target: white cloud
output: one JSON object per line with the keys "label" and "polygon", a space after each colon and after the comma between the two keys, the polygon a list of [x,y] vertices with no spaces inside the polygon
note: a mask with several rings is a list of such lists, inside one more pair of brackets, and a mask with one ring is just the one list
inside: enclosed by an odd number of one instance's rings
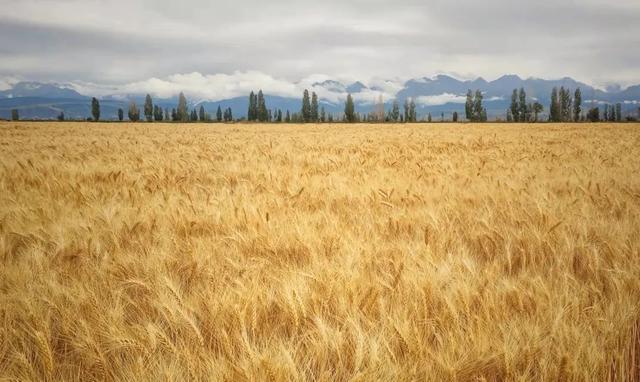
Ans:
{"label": "white cloud", "polygon": [[0,9],[0,45],[2,49],[0,75],[19,75],[33,80],[66,82],[76,80],[98,83],[117,83],[150,81],[148,87],[171,93],[174,80],[168,78],[174,73],[250,73],[256,69],[290,81],[323,73],[334,78],[370,78],[374,76],[415,78],[430,73],[456,74],[457,78],[496,78],[507,72],[546,78],[575,77],[594,83],[618,82],[623,85],[637,83],[640,76],[636,46],[640,43],[640,2],[636,0],[584,0],[578,7],[573,0],[541,0],[533,2],[515,2],[510,0],[460,1],[399,0],[394,2],[354,0],[327,0],[320,2],[292,0],[247,0],[242,3],[199,0],[172,1],[168,0],[24,0],[8,2]]}
{"label": "white cloud", "polygon": [[[180,92],[184,92],[190,99],[216,101],[247,95],[252,91],[264,90],[268,95],[277,96],[299,98],[305,89],[317,93],[320,99],[334,103],[343,103],[347,96],[344,86],[337,87],[333,86],[323,87],[322,82],[333,78],[323,74],[314,74],[304,78],[297,82],[293,82],[257,71],[237,71],[230,74],[202,74],[198,72],[171,75],[165,78],[150,78],[146,80],[118,85],[102,85],[90,82],[74,82],[69,85],[81,94],[102,97],[108,95],[124,99],[129,95],[138,95],[148,93],[155,97],[166,98],[177,96]],[[355,100],[363,102],[374,102],[380,95],[385,99],[392,99],[402,87],[401,82],[373,80],[366,89],[353,95]]]}
{"label": "white cloud", "polygon": [[18,77],[14,76],[8,76],[4,77],[0,77],[0,91],[12,89],[15,84],[21,81],[22,80]]}
{"label": "white cloud", "polygon": [[443,105],[447,103],[466,103],[466,95],[458,95],[447,93],[443,93],[443,94],[431,96],[420,96],[416,98],[416,103],[426,106],[434,106]]}

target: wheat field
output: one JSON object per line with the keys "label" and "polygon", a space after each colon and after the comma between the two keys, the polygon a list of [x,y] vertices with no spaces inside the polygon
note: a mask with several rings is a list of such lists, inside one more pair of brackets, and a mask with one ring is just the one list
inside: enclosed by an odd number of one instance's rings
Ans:
{"label": "wheat field", "polygon": [[321,125],[0,123],[0,130],[0,380],[55,381],[59,380],[400,381],[530,381],[640,381],[640,124],[521,125],[493,124]]}

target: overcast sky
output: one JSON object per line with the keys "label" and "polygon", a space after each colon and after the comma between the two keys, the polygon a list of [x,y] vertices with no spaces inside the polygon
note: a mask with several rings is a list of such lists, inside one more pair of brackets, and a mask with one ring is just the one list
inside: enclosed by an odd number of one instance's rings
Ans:
{"label": "overcast sky", "polygon": [[398,0],[394,1],[362,0],[251,0],[235,1],[173,0],[0,0],[0,86],[18,79],[79,83],[91,88],[145,86],[157,93],[170,92],[189,83],[201,81],[228,88],[277,84],[285,87],[292,82],[331,78],[369,82],[446,74],[465,79],[480,76],[490,80],[507,73],[551,79],[567,76],[598,86],[614,83],[625,85],[640,83],[640,0],[548,0],[526,1],[502,0]]}

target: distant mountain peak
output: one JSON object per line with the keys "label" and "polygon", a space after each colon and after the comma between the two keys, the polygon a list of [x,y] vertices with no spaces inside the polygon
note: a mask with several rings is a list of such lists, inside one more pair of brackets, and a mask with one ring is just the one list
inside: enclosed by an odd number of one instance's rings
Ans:
{"label": "distant mountain peak", "polygon": [[363,90],[367,89],[367,88],[364,84],[359,81],[356,81],[356,82],[350,85],[346,88],[346,91],[350,93],[358,93],[362,91]]}
{"label": "distant mountain peak", "polygon": [[496,81],[502,81],[509,80],[518,81],[522,81],[522,78],[515,74],[506,74],[497,79]]}
{"label": "distant mountain peak", "polygon": [[43,83],[31,81],[23,81],[14,84],[12,88],[4,91],[0,91],[0,98],[32,97],[49,98],[61,98],[74,99],[85,98],[85,96],[66,86],[52,83]]}
{"label": "distant mountain peak", "polygon": [[345,91],[345,87],[341,82],[333,80],[326,80],[322,82],[317,82],[312,84],[313,87],[321,87],[327,90],[334,92],[343,92]]}

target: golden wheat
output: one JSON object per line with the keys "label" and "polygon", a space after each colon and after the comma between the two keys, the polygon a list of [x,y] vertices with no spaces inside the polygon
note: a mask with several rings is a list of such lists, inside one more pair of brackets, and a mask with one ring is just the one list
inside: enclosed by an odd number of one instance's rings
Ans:
{"label": "golden wheat", "polygon": [[558,125],[454,124],[378,125],[283,125],[23,123],[0,123],[0,379],[53,380],[568,380],[640,380],[640,125]]}

